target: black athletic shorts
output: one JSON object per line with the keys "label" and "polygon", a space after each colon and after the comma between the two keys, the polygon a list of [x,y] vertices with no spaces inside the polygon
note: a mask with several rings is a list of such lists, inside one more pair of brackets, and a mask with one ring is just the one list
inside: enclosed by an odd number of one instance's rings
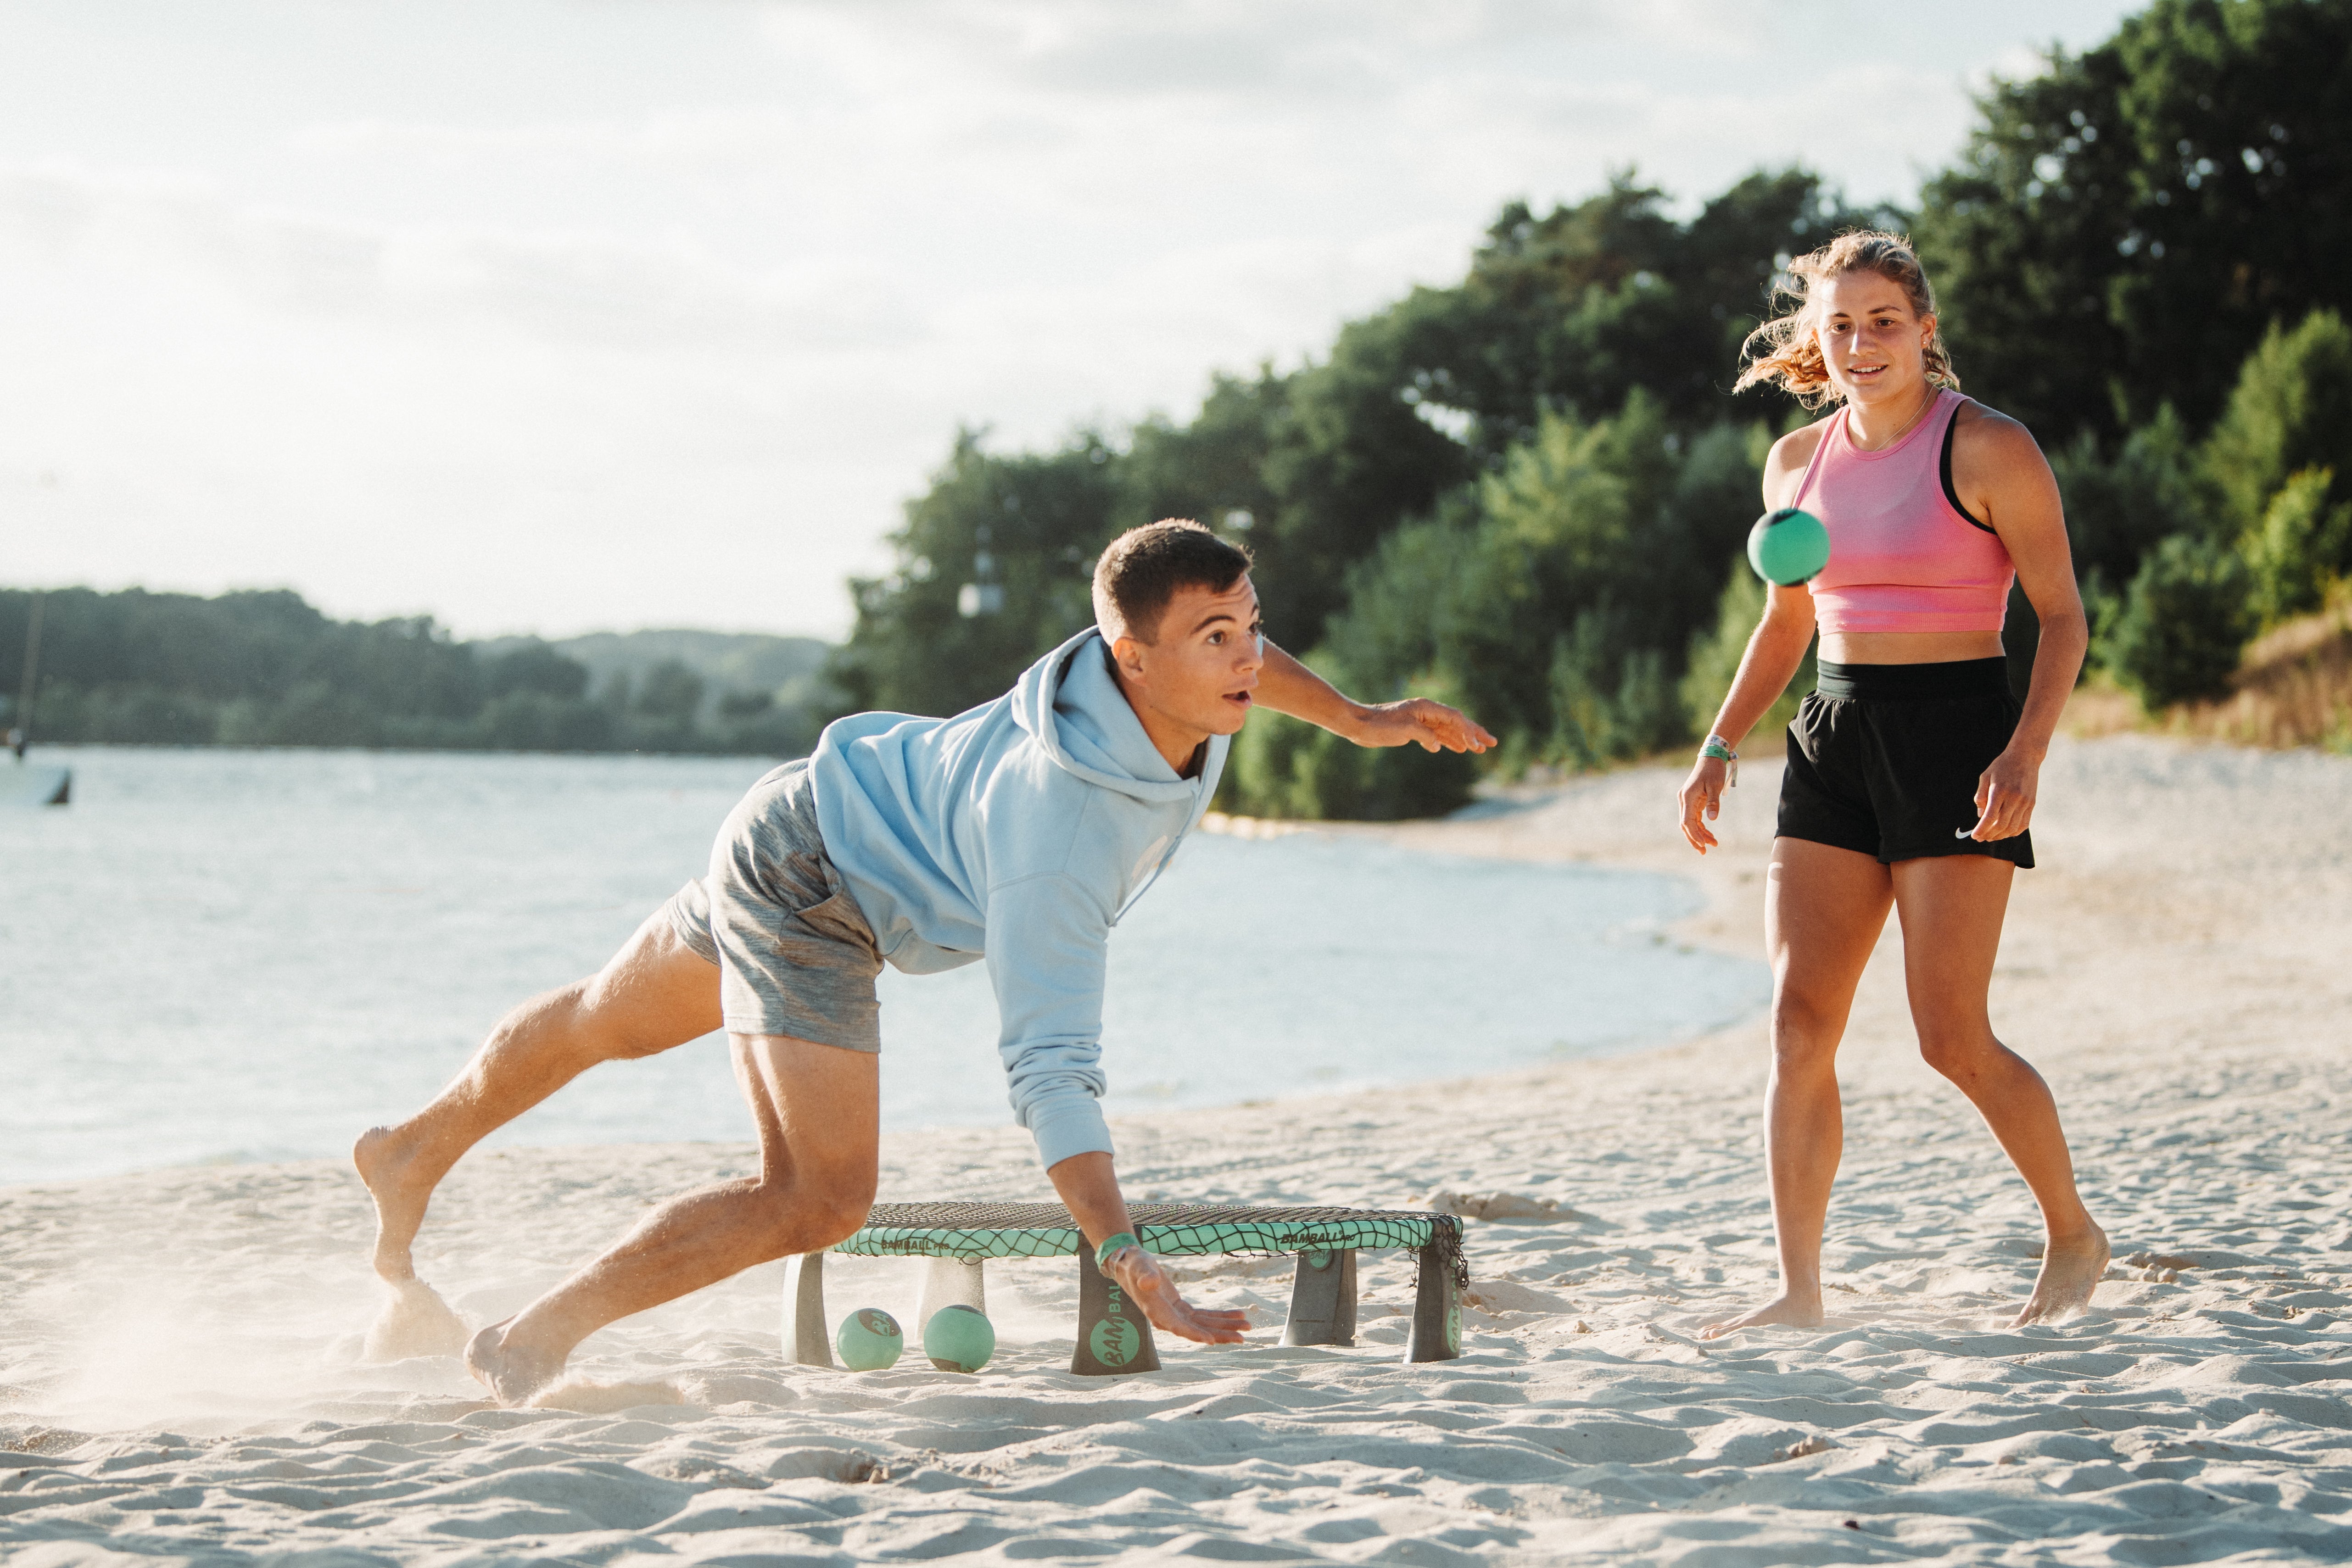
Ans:
{"label": "black athletic shorts", "polygon": [[1787,760],[1779,803],[1777,834],[1869,854],[1883,863],[1936,855],[1982,854],[2032,867],[2030,833],[1988,842],[1955,836],[1979,821],[1974,797],[1981,773],[2008,744],[2022,709],[2009,686],[2006,659],[1902,665],[1820,664],[1817,689],[1804,698],[1788,732]]}

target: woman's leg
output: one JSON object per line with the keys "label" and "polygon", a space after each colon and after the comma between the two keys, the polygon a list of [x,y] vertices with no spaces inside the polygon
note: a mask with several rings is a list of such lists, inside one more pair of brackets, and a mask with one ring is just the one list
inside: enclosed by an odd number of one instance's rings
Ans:
{"label": "woman's leg", "polygon": [[2108,1261],[2107,1238],[2090,1218],[2076,1191],[2072,1163],[2053,1096],[2038,1071],[1994,1037],[1989,1019],[1989,988],[2014,869],[2008,862],[1978,853],[1906,860],[1893,867],[1895,894],[1905,938],[1906,987],[1924,1059],[1968,1095],[2026,1182],[2042,1209],[2047,1235],[2042,1266],[2032,1297],[2015,1321],[2020,1324],[2052,1318],[2085,1306]]}
{"label": "woman's leg", "polygon": [[1834,1062],[1856,986],[1885,923],[1893,894],[1889,871],[1870,856],[1803,840],[1780,838],[1774,843],[1767,892],[1767,943],[1775,978],[1771,1022],[1772,1064],[1767,1096],[1767,1156],[1781,1284],[1780,1294],[1759,1307],[1704,1329],[1706,1338],[1759,1324],[1816,1325],[1822,1321],[1820,1257],[1826,1210],[1842,1149],[1842,1118]]}

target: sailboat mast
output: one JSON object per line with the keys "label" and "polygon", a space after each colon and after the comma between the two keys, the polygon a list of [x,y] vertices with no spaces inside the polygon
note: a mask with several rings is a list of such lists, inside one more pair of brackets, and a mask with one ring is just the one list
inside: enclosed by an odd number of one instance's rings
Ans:
{"label": "sailboat mast", "polygon": [[31,598],[22,690],[16,706],[10,741],[16,755],[21,759],[30,740],[37,682],[45,597],[44,593],[36,591]]}

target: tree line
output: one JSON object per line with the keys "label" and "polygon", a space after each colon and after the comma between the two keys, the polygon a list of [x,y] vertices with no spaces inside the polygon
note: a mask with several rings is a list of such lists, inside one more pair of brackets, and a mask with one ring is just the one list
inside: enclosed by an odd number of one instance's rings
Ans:
{"label": "tree line", "polygon": [[[1192,516],[1251,544],[1270,634],[1359,696],[1433,695],[1467,706],[1507,740],[1488,759],[1355,750],[1308,727],[1261,716],[1238,745],[1223,803],[1262,815],[1393,818],[1458,805],[1482,770],[1595,767],[1688,742],[1714,713],[1762,601],[1738,555],[1770,439],[1809,416],[1775,392],[1730,392],[1738,350],[1788,259],[1857,225],[1908,229],[1928,267],[1966,390],[2026,423],[2053,461],[2095,632],[2092,669],[2157,709],[2223,692],[2250,638],[2340,599],[2352,543],[2352,0],[2158,0],[2096,47],[1987,91],[1961,153],[1924,183],[1916,210],[1855,206],[1806,169],[1759,170],[1679,217],[1668,193],[1627,172],[1580,202],[1503,207],[1456,283],[1423,288],[1340,329],[1327,352],[1295,370],[1215,374],[1194,417],[1078,431],[1048,451],[1000,453],[967,428],[891,538],[892,570],[849,585],[856,621],[820,682],[780,693],[676,659],[605,674],[536,638],[467,644],[425,618],[336,622],[291,592],[49,594],[38,730],[58,740],[800,754],[829,713],[865,707],[945,715],[997,695],[1029,661],[1088,622],[1091,561],[1118,530],[1164,516]],[[18,689],[28,596],[0,590],[0,695]],[[2031,660],[2032,616],[2011,601],[2012,666]]]}
{"label": "tree line", "polygon": [[[2155,708],[2222,691],[2250,636],[2322,604],[2352,567],[2352,0],[2158,0],[2099,46],[1988,90],[1959,157],[1925,182],[1916,211],[1855,207],[1807,170],[1758,171],[1679,219],[1666,193],[1627,172],[1575,204],[1505,206],[1457,284],[1422,289],[1341,329],[1326,354],[1293,371],[1217,375],[1192,421],[1149,417],[1124,433],[1082,428],[1052,451],[999,454],[967,429],[893,537],[893,570],[851,585],[857,620],[832,670],[853,706],[948,714],[999,693],[1024,664],[1087,622],[1090,562],[1116,531],[1162,516],[1192,516],[1252,545],[1269,634],[1360,697],[1429,695],[1467,705],[1507,741],[1490,760],[1355,750],[1306,726],[1261,716],[1237,745],[1224,803],[1263,815],[1397,817],[1459,804],[1482,768],[1591,767],[1686,742],[1713,714],[1762,601],[1738,557],[1771,438],[1809,416],[1775,392],[1730,393],[1738,350],[1787,259],[1856,225],[1906,228],[1922,251],[1967,392],[2028,423],[2058,473],[2095,636],[2093,664]],[[2012,601],[2012,662],[2030,661],[2033,618]]]}
{"label": "tree line", "polygon": [[[680,658],[657,659],[641,670],[612,669],[593,686],[590,665],[537,637],[467,643],[423,615],[366,622],[335,621],[289,591],[241,591],[208,598],[184,594],[68,589],[43,595],[39,685],[32,716],[38,738],[60,742],[801,755],[812,747],[822,720],[814,704],[781,702],[771,689],[719,689]],[[0,589],[0,694],[7,722],[16,722],[32,593]]]}

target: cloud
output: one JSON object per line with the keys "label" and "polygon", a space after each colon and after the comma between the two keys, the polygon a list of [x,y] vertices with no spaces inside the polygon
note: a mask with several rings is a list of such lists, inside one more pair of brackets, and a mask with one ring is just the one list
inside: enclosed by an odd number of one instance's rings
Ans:
{"label": "cloud", "polygon": [[860,267],[820,261],[755,274],[722,262],[683,234],[645,240],[599,232],[482,232],[434,225],[394,230],[241,205],[204,184],[135,179],[62,169],[0,170],[0,247],[174,275],[186,286],[202,281],[242,295],[248,304],[308,314],[371,318],[401,330],[504,329],[573,343],[800,352],[907,345],[923,338],[921,313],[914,302]]}
{"label": "cloud", "polygon": [[[19,50],[0,11],[0,297],[41,305],[0,314],[0,490],[30,526],[9,575],[189,586],[289,582],[357,614],[428,609],[470,631],[677,622],[840,632],[844,575],[881,564],[881,540],[962,423],[992,424],[1002,447],[1055,440],[1076,422],[1188,413],[1213,371],[1318,351],[1340,320],[1457,272],[1502,201],[1575,199],[1628,163],[1692,204],[1758,164],[1805,159],[1865,198],[1905,193],[1966,126],[1964,81],[2011,40],[2116,6],[1993,0],[1956,17],[1920,12],[1890,39],[1883,6],[1709,0],[1601,3],[992,0],[569,6],[526,0],[329,7],[293,27],[261,0],[224,0],[201,21],[159,11],[134,37],[100,11],[53,5]],[[183,90],[189,78],[239,83],[235,94]]]}

